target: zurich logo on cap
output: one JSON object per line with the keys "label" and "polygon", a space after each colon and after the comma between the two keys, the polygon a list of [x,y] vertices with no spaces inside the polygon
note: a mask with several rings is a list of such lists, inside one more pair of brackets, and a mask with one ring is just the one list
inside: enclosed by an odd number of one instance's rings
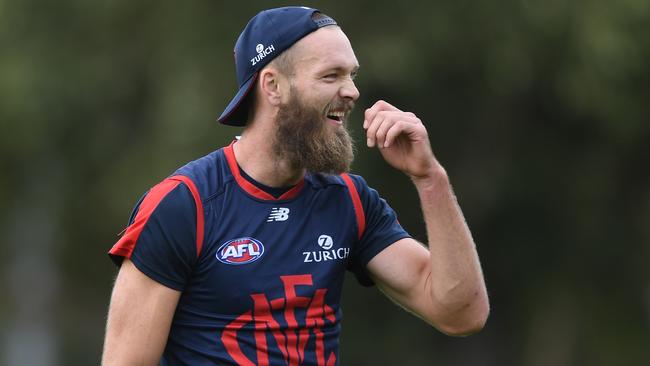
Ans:
{"label": "zurich logo on cap", "polygon": [[251,263],[261,258],[264,253],[264,246],[259,240],[249,237],[243,237],[227,241],[217,249],[216,258],[223,263],[233,265],[241,265]]}

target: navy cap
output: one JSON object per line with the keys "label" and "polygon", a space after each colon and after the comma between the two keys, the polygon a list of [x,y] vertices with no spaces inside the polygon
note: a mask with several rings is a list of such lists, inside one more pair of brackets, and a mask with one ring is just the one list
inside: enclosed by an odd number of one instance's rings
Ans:
{"label": "navy cap", "polygon": [[262,11],[250,20],[240,35],[235,45],[234,54],[239,91],[231,101],[217,120],[223,124],[235,126],[245,126],[247,119],[248,109],[245,102],[246,97],[255,84],[260,70],[276,57],[306,35],[322,27],[337,24],[332,18],[325,16],[317,17],[317,21],[311,18],[319,10],[306,7],[281,7]]}

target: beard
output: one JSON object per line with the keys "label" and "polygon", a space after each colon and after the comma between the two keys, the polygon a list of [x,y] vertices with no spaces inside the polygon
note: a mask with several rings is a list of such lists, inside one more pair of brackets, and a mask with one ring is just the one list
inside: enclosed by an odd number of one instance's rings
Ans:
{"label": "beard", "polygon": [[313,173],[338,174],[349,171],[354,155],[354,148],[352,140],[344,122],[342,126],[338,127],[333,131],[325,119],[325,111],[332,109],[344,109],[348,116],[355,103],[342,101],[332,103],[322,110],[304,103],[298,96],[298,92],[292,87],[291,91],[291,97],[288,103],[281,105],[277,117],[278,124],[275,135],[273,149],[276,154],[284,160],[288,162],[293,169],[303,169]]}

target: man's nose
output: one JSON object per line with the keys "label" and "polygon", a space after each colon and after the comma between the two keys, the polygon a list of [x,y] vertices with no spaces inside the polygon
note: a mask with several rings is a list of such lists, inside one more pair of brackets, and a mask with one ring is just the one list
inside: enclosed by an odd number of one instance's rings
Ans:
{"label": "man's nose", "polygon": [[340,90],[340,95],[342,98],[351,99],[355,102],[359,97],[360,93],[355,84],[353,80],[349,79],[351,80],[347,80]]}

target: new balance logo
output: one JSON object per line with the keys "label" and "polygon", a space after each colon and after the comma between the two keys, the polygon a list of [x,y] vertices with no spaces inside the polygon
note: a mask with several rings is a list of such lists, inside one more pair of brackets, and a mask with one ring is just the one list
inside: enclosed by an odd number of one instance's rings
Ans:
{"label": "new balance logo", "polygon": [[290,209],[281,207],[279,208],[272,208],[269,216],[267,220],[267,222],[278,221],[286,221],[289,217]]}

